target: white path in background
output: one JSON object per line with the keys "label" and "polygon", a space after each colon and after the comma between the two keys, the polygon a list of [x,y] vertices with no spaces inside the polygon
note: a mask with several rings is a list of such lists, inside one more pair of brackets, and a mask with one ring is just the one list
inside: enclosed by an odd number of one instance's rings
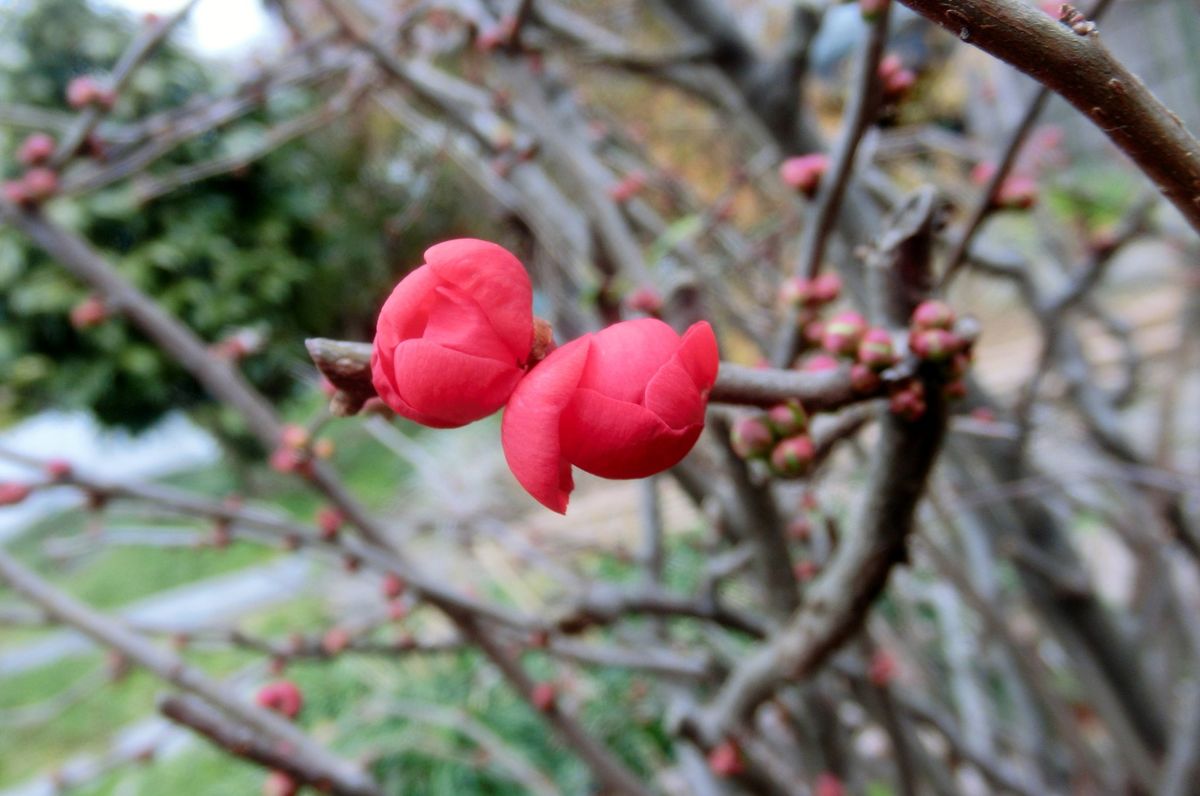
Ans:
{"label": "white path in background", "polygon": [[[248,612],[292,599],[304,590],[311,565],[307,560],[290,556],[270,564],[252,567],[230,574],[204,580],[158,593],[127,608],[119,614],[125,619],[147,626],[160,625],[190,631],[209,626],[220,626]],[[0,653],[0,678],[8,677],[89,651],[94,645],[78,632],[65,630],[53,633],[42,639]]]}
{"label": "white path in background", "polygon": [[[158,478],[170,473],[214,463],[220,455],[219,448],[210,436],[181,415],[172,415],[149,430],[135,437],[123,432],[103,430],[88,414],[47,412],[0,432],[0,448],[42,458],[66,458],[85,472],[118,479],[139,479]],[[10,540],[36,520],[79,504],[80,498],[77,490],[65,489],[41,490],[19,505],[0,509],[0,543]],[[30,478],[29,469],[0,460],[0,481]]]}

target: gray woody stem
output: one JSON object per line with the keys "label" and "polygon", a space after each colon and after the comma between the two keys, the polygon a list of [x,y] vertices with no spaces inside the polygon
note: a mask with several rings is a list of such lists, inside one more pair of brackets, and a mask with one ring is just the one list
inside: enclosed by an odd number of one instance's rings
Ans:
{"label": "gray woody stem", "polygon": [[1094,27],[1084,23],[1072,27],[1057,22],[1033,6],[1014,0],[899,0],[907,6],[971,44],[1018,68],[1053,90],[1082,112],[1143,170],[1196,230],[1200,231],[1200,142],[1184,128],[1180,120],[1107,50]]}
{"label": "gray woody stem", "polygon": [[287,744],[295,758],[303,761],[314,781],[327,782],[335,793],[351,796],[379,796],[382,792],[369,776],[350,763],[331,754],[286,720],[267,710],[232,696],[218,683],[174,654],[156,646],[52,586],[0,549],[0,579],[56,619],[77,629],[98,643],[115,650],[170,683],[207,701],[238,722],[270,739]]}

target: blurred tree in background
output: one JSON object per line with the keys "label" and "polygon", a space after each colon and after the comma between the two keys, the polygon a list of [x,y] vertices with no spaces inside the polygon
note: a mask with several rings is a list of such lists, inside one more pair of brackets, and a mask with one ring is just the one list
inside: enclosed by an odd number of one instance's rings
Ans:
{"label": "blurred tree in background", "polygon": [[[304,354],[297,342],[307,335],[369,336],[378,305],[399,274],[419,258],[426,241],[453,233],[467,209],[434,157],[409,156],[395,127],[357,110],[231,174],[188,185],[147,203],[138,201],[136,180],[60,203],[63,220],[120,263],[124,274],[213,344],[233,336],[251,348],[242,364],[245,375],[273,401],[287,398],[297,383],[294,373]],[[189,376],[119,319],[72,325],[70,311],[88,298],[88,291],[10,230],[0,230],[0,370],[9,375],[0,386],[0,423],[50,408],[88,408],[105,424],[139,430],[173,409],[185,409],[225,437],[237,428],[212,411],[209,399]],[[111,68],[141,22],[122,14],[94,9],[83,0],[49,0],[19,7],[4,23],[8,48],[0,56],[0,104],[67,109],[65,90],[71,78]],[[96,141],[94,157],[110,161],[119,157],[129,121],[168,110],[232,77],[174,44],[139,69]],[[309,91],[296,87],[223,131],[188,141],[157,165],[151,174],[196,161],[232,155],[254,144],[275,121],[313,103]],[[0,147],[11,172],[24,131],[10,126],[0,131]],[[413,201],[421,212],[402,212]]]}

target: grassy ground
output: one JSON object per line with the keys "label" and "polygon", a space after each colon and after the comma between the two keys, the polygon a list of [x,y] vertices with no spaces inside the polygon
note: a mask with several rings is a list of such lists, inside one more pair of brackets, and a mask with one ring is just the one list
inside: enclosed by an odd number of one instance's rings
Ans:
{"label": "grassy ground", "polygon": [[[388,792],[519,794],[528,790],[459,731],[420,719],[421,706],[435,703],[462,711],[462,720],[479,722],[554,779],[566,793],[586,791],[586,771],[544,731],[540,720],[499,681],[495,672],[471,652],[396,659],[343,657],[332,663],[293,663],[286,672],[307,694],[302,723],[318,739],[337,739],[337,749],[347,756],[369,758]],[[104,655],[96,653],[68,659],[0,681],[0,789],[25,781],[83,753],[103,754],[116,731],[152,715],[161,683],[137,670],[113,683],[106,678]],[[236,543],[225,549],[107,547],[64,563],[46,556],[46,542],[87,533],[88,518],[77,510],[42,521],[9,547],[24,561],[73,594],[108,612],[168,589],[268,561],[281,553],[258,544]],[[578,702],[584,720],[634,767],[644,771],[658,766],[666,750],[660,725],[663,708],[632,696],[641,690],[636,677],[620,672],[563,684],[565,698]],[[263,771],[195,742],[176,757],[123,767],[80,792],[90,794],[186,793],[197,796],[258,792]],[[356,422],[335,422],[323,432],[336,441],[335,463],[358,495],[374,508],[389,504],[406,475],[406,466],[369,439]],[[253,632],[280,637],[297,630],[315,631],[327,621],[328,605],[311,596],[245,618],[237,624]],[[256,471],[257,498],[308,521],[320,504],[285,476]],[[18,727],[3,720],[14,709],[41,703],[85,677],[96,683],[83,698],[51,721]],[[187,490],[217,496],[227,495],[235,485],[229,469],[218,466],[176,475],[168,481]],[[245,669],[254,659],[240,652],[187,652],[189,659],[219,677]],[[191,532],[205,529],[201,523],[149,517],[117,504],[106,509],[106,525],[154,524]],[[0,649],[34,641],[43,631],[0,628]],[[618,581],[631,576],[629,565],[598,557],[591,566]],[[552,662],[536,655],[527,661],[535,675],[549,678],[559,673]],[[418,627],[426,615],[419,611],[408,623]],[[695,572],[698,567],[671,567],[674,573]],[[0,602],[16,599],[0,589]]]}

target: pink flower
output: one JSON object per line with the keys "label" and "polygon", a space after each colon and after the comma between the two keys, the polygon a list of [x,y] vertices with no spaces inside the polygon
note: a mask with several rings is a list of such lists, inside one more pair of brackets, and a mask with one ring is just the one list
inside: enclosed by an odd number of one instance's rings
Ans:
{"label": "pink flower", "polygon": [[507,461],[517,480],[539,503],[564,514],[573,485],[571,466],[605,478],[625,479],[646,477],[677,464],[691,449],[702,431],[708,394],[716,378],[719,363],[716,339],[708,322],[695,323],[682,337],[660,320],[647,318],[620,323],[561,346],[533,369],[512,394],[502,422],[502,441]]}
{"label": "pink flower", "polygon": [[436,428],[458,427],[492,414],[505,403],[525,372],[533,341],[532,287],[522,264],[510,253],[496,244],[474,239],[456,239],[433,246],[425,252],[426,263],[406,276],[394,289],[379,315],[372,359],[373,384],[389,408],[416,422]]}

